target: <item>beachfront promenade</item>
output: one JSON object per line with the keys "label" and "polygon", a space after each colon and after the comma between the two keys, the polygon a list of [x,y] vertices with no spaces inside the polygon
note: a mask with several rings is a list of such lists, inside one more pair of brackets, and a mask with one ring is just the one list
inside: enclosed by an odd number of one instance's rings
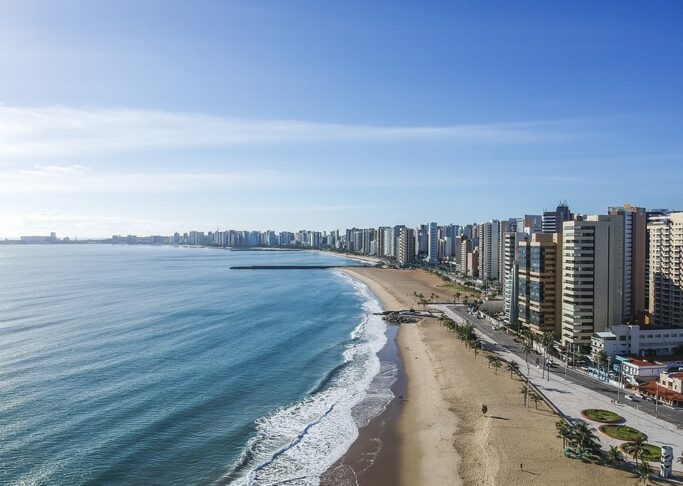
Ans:
{"label": "beachfront promenade", "polygon": [[[564,377],[564,368],[553,367],[549,377],[535,363],[535,355],[529,355],[528,364],[523,354],[511,351],[517,347],[510,337],[506,336],[500,331],[493,331],[490,324],[469,315],[461,305],[432,304],[431,308],[442,311],[446,316],[459,323],[473,323],[481,339],[487,343],[487,349],[495,352],[505,360],[515,362],[520,366],[520,372],[549,400],[569,419],[582,419],[596,428],[601,424],[588,420],[581,416],[581,409],[597,408],[615,411],[625,419],[625,424],[636,428],[647,435],[647,442],[659,446],[667,445],[672,447],[675,459],[683,452],[683,432],[670,422],[656,418],[644,411],[628,405],[615,403],[609,394],[614,390],[607,390],[607,394]],[[603,447],[623,443],[598,432]],[[609,385],[592,380],[596,386],[608,389]],[[668,411],[669,415],[683,413],[676,411]],[[625,401],[622,393],[621,400]]]}

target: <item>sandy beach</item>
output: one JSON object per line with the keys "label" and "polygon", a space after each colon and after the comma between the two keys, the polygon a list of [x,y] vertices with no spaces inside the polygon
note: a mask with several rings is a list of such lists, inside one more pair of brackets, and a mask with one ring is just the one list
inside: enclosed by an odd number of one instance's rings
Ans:
{"label": "sandy beach", "polygon": [[[497,371],[489,367],[482,352],[477,357],[434,319],[426,319],[416,324],[402,324],[399,330],[397,340],[406,379],[406,390],[396,422],[398,451],[388,450],[396,456],[399,482],[405,485],[593,485],[608,486],[634,482],[634,476],[624,471],[565,458],[562,454],[562,441],[557,438],[554,424],[559,418],[542,403],[526,409],[519,391],[522,381],[502,368]],[[349,274],[365,282],[383,303],[387,311],[418,307],[413,292],[429,295],[434,292],[447,302],[453,298],[436,276],[425,271],[363,268],[344,270]],[[376,473],[360,484],[388,484],[376,479]],[[489,413],[484,417],[480,409],[482,403],[489,405]]]}

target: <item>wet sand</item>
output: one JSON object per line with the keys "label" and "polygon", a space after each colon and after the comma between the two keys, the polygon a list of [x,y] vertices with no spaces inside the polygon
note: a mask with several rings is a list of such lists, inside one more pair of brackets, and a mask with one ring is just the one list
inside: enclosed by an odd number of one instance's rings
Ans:
{"label": "wet sand", "polygon": [[[397,341],[405,375],[405,401],[394,400],[386,413],[376,419],[378,423],[384,422],[384,429],[373,429],[372,423],[361,431],[360,437],[346,456],[348,468],[362,470],[356,482],[362,485],[402,484],[407,485],[589,485],[614,486],[634,482],[633,475],[617,469],[585,463],[562,457],[562,441],[557,438],[554,425],[559,418],[542,403],[526,409],[519,391],[522,382],[502,368],[497,371],[489,367],[482,352],[477,357],[434,319],[426,319],[417,324],[400,325]],[[363,268],[344,270],[349,274],[365,282],[384,304],[386,310],[398,310],[418,306],[413,292],[429,295],[433,292],[444,301],[451,301],[453,296],[438,287],[443,282],[435,276],[424,271]],[[364,469],[351,459],[361,457],[373,442],[373,432],[385,444],[372,464]],[[484,417],[480,409],[482,403],[489,405],[489,413]],[[391,441],[391,430],[395,431],[395,439]]]}

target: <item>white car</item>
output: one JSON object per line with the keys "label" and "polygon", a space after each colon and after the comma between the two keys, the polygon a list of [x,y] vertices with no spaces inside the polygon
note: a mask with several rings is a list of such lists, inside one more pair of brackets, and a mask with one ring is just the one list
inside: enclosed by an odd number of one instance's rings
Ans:
{"label": "white car", "polygon": [[630,401],[636,402],[641,401],[638,398],[633,395],[626,395],[625,398],[626,399]]}

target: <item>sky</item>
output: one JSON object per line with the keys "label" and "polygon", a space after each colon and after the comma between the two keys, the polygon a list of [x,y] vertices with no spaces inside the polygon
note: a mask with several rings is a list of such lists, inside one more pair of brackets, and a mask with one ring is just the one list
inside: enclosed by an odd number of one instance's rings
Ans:
{"label": "sky", "polygon": [[0,237],[56,233],[60,236],[105,237],[115,234],[169,234],[175,231],[228,229],[323,230],[430,222],[461,224],[535,214],[566,200],[575,212],[593,214],[624,203],[653,208],[683,208],[683,1],[671,0],[413,2],[313,1],[10,1],[0,0]]}

